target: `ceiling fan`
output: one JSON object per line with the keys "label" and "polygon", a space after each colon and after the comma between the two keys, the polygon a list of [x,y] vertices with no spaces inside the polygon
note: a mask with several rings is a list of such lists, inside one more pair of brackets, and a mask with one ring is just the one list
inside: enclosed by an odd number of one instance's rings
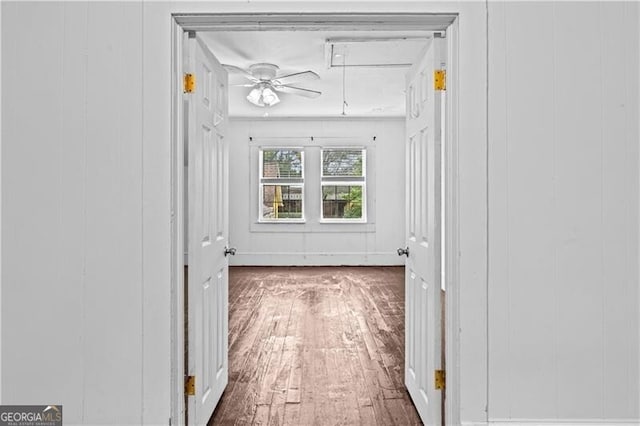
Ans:
{"label": "ceiling fan", "polygon": [[252,83],[236,85],[242,87],[251,87],[252,89],[246,99],[253,104],[259,106],[264,107],[272,106],[280,102],[277,92],[287,93],[310,98],[315,98],[321,95],[320,91],[290,85],[304,81],[317,80],[320,78],[318,74],[309,70],[280,76],[276,76],[279,69],[278,65],[267,63],[258,63],[250,66],[248,70],[232,65],[223,65],[228,71],[239,73]]}

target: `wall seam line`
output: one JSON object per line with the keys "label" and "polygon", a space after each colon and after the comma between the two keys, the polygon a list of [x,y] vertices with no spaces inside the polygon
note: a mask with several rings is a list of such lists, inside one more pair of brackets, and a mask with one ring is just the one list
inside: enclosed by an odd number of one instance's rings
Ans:
{"label": "wall seam line", "polygon": [[[605,418],[605,398],[603,390],[606,389],[606,367],[605,360],[606,354],[605,337],[606,295],[604,283],[604,246],[605,242],[604,221],[604,187],[605,183],[604,179],[604,131],[603,129],[605,125],[603,104],[604,100],[604,71],[602,58],[604,51],[604,35],[602,27],[602,18],[598,19],[599,47],[600,53],[598,57],[600,77],[599,92],[600,100],[599,104],[600,114],[600,147],[600,189],[599,193],[600,199],[600,290],[601,328],[600,336],[602,340],[600,353],[601,357],[601,392],[603,392],[601,400],[600,414],[601,418]],[[597,2],[598,16],[602,17],[602,2]]]}
{"label": "wall seam line", "polygon": [[490,276],[490,213],[489,209],[490,195],[490,187],[489,182],[490,174],[489,161],[490,163],[489,142],[490,138],[489,123],[489,109],[490,105],[489,100],[490,73],[489,56],[490,45],[489,28],[490,15],[489,12],[489,0],[485,0],[485,33],[486,41],[485,64],[486,68],[485,99],[485,163],[486,211],[485,224],[486,228],[485,255],[485,323],[486,343],[485,378],[486,376],[485,393],[485,421],[488,421],[489,415],[490,369],[490,353],[489,349],[490,345],[489,324],[489,294],[490,288],[489,284]]}
{"label": "wall seam line", "polygon": [[88,138],[89,134],[88,125],[88,105],[89,101],[88,90],[89,58],[89,51],[90,5],[87,1],[86,5],[85,28],[85,38],[84,65],[85,67],[83,75],[84,79],[84,109],[83,113],[84,119],[83,134],[84,138],[83,149],[83,172],[82,197],[83,203],[82,226],[82,259],[81,282],[82,288],[81,319],[82,331],[80,335],[82,355],[81,360],[82,390],[80,416],[82,424],[86,422],[86,378],[85,353],[85,339],[84,335],[86,320],[85,316],[86,314],[85,303],[86,299],[87,273],[87,255],[86,251],[87,243],[87,187],[88,171],[87,162]]}
{"label": "wall seam line", "polygon": [[141,0],[140,3],[140,62],[141,72],[140,103],[141,107],[140,116],[141,121],[140,134],[141,157],[140,158],[140,183],[141,205],[140,215],[141,225],[141,247],[140,245],[141,255],[140,269],[141,277],[140,288],[141,302],[141,350],[140,395],[141,401],[140,424],[144,424],[145,400],[145,317],[145,241],[145,198],[144,194],[145,184],[145,121],[144,104],[145,82],[144,51],[145,39],[144,26],[145,22],[144,13],[144,2]]}
{"label": "wall seam line", "polygon": [[[557,112],[556,94],[557,72],[557,63],[556,22],[556,5],[552,3],[551,38],[552,36],[552,68],[553,72],[552,85],[552,106],[553,110],[552,119],[552,141],[553,151],[552,155],[553,161],[553,206],[554,212],[557,211],[558,188],[557,187],[558,178],[557,153],[557,124],[556,120]],[[559,356],[559,336],[558,327],[554,327],[553,333],[554,337],[554,409],[556,418],[559,418],[559,388],[558,384],[559,370],[558,362]],[[558,289],[559,276],[558,267],[558,245],[554,243],[554,254],[553,258],[554,272],[554,323],[558,324],[560,317],[560,309]],[[557,230],[557,220],[554,219],[554,226],[552,233]]]}

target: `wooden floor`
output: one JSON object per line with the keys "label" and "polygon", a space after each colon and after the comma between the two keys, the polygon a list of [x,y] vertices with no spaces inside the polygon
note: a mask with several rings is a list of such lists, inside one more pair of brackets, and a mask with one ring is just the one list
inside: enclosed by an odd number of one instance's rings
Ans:
{"label": "wooden floor", "polygon": [[229,292],[229,384],[208,425],[238,424],[271,425],[398,425],[421,424],[414,407],[403,385],[404,359],[404,267],[234,267],[230,269]]}

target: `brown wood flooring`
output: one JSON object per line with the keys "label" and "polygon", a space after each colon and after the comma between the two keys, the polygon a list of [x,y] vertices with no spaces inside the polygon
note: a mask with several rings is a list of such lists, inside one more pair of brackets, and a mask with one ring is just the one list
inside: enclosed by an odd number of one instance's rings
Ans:
{"label": "brown wood flooring", "polygon": [[397,425],[421,424],[414,407],[403,385],[404,363],[404,267],[232,267],[229,273],[229,383],[208,425],[244,424],[249,425]]}

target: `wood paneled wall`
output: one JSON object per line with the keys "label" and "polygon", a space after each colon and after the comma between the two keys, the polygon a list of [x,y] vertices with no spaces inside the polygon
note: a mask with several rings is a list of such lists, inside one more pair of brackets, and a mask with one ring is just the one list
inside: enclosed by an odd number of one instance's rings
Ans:
{"label": "wood paneled wall", "polygon": [[489,9],[489,395],[488,419],[538,419],[550,422],[602,419],[640,420],[638,353],[639,324],[638,302],[638,5],[634,3],[513,3],[491,2]]}
{"label": "wood paneled wall", "polygon": [[143,375],[142,346],[143,251],[142,138],[142,5],[134,2],[116,4],[71,2],[51,3],[3,4],[2,155],[2,404],[64,404],[64,423],[137,423],[141,421]]}

